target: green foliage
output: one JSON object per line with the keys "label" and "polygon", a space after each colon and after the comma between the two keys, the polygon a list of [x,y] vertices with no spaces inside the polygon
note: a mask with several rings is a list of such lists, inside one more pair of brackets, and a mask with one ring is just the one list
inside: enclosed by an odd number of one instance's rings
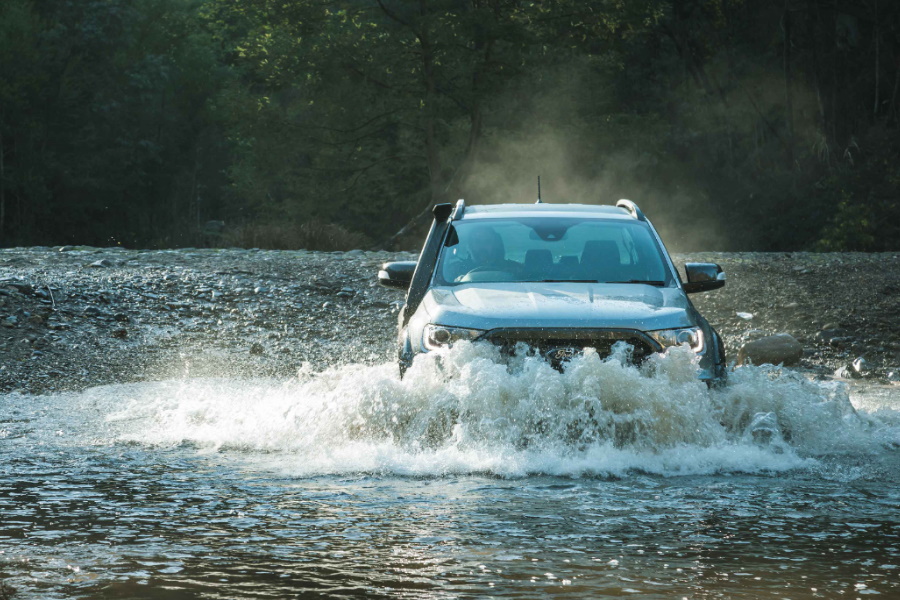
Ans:
{"label": "green foliage", "polygon": [[476,202],[532,200],[535,175],[543,175],[548,200],[608,203],[627,196],[642,204],[676,249],[895,249],[899,246],[900,130],[900,5],[883,1],[848,8],[827,0],[791,4],[722,0],[416,0],[228,0],[6,0],[0,4],[0,245],[70,243],[172,246],[203,244],[202,224],[224,219],[235,244],[286,247],[338,247],[382,241],[433,203],[464,197]]}
{"label": "green foliage", "polygon": [[0,22],[16,32],[0,50],[0,66],[12,100],[2,102],[5,218],[2,228],[4,243],[80,243],[145,245],[165,230],[164,243],[171,244],[189,240],[185,233],[195,222],[202,195],[210,185],[221,186],[221,164],[206,161],[208,157],[221,161],[221,134],[212,130],[205,105],[212,92],[229,75],[197,16],[199,2],[179,0],[113,0],[102,2],[16,0],[4,6]]}

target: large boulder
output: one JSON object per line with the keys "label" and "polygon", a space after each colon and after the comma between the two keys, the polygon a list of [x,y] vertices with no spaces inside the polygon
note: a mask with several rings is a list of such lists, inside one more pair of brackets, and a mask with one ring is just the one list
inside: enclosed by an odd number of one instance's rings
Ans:
{"label": "large boulder", "polygon": [[789,366],[798,364],[803,352],[803,346],[791,334],[782,333],[760,338],[746,343],[740,348],[737,360],[738,364],[746,364],[751,363],[755,365],[768,364]]}

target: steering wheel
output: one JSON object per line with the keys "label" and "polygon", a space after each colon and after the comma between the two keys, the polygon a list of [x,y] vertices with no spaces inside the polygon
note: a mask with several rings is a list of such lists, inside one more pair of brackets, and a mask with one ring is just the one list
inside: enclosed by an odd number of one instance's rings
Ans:
{"label": "steering wheel", "polygon": [[495,271],[496,272],[507,272],[506,270],[498,268],[493,266],[485,265],[481,265],[469,270],[466,274],[466,276],[474,273]]}
{"label": "steering wheel", "polygon": [[[457,282],[500,281],[511,281],[515,280],[515,274],[507,270],[492,266],[483,265],[474,268],[455,280]],[[479,274],[486,274],[482,277],[479,277]]]}

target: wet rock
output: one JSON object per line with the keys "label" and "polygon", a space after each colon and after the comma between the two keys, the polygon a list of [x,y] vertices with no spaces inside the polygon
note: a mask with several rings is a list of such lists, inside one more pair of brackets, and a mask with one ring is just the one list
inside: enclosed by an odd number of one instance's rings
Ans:
{"label": "wet rock", "polygon": [[130,318],[126,314],[122,313],[116,313],[113,317],[115,321],[125,323],[130,322]]}
{"label": "wet rock", "polygon": [[26,295],[30,295],[34,293],[34,289],[33,285],[29,282],[21,280],[11,280],[3,282],[7,287],[14,289],[21,294]]}
{"label": "wet rock", "polygon": [[846,366],[842,366],[833,372],[834,377],[844,379],[853,379],[860,377],[850,367]]}
{"label": "wet rock", "polygon": [[827,326],[816,334],[816,339],[829,345],[839,345],[851,339],[846,330],[839,327]]}
{"label": "wet rock", "polygon": [[113,338],[122,339],[126,339],[128,336],[128,331],[124,328],[118,328],[113,330],[111,334]]}
{"label": "wet rock", "polygon": [[830,328],[828,329],[824,329],[816,334],[816,340],[836,348],[845,348],[852,344],[853,339],[843,328]]}
{"label": "wet rock", "polygon": [[893,369],[887,373],[886,378],[889,383],[896,385],[900,385],[900,369]]}
{"label": "wet rock", "polygon": [[867,360],[862,357],[857,357],[851,365],[852,369],[858,376],[862,377],[870,373],[870,366]]}
{"label": "wet rock", "polygon": [[18,326],[19,321],[17,317],[13,315],[9,315],[3,319],[2,324],[4,327],[11,328]]}
{"label": "wet rock", "polygon": [[770,333],[764,330],[758,329],[751,329],[746,332],[743,337],[745,342],[756,340],[770,335]]}
{"label": "wet rock", "polygon": [[737,361],[739,365],[751,363],[755,365],[767,364],[791,366],[798,364],[803,352],[803,348],[799,341],[789,334],[783,333],[765,337],[745,343],[739,350]]}
{"label": "wet rock", "polygon": [[262,344],[257,342],[252,344],[249,351],[251,355],[262,355],[265,353],[265,349]]}

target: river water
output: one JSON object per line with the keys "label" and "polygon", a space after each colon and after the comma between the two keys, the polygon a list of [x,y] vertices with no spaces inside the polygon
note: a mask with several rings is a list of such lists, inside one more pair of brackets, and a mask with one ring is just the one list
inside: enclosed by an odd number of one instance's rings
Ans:
{"label": "river water", "polygon": [[15,588],[14,598],[252,598],[333,597],[464,598],[495,596],[520,598],[625,596],[639,598],[900,598],[900,387],[813,381],[787,370],[747,367],[734,371],[726,387],[712,391],[694,380],[690,354],[679,349],[634,368],[619,354],[604,362],[593,354],[575,359],[562,375],[534,358],[503,365],[489,348],[464,344],[450,352],[427,357],[399,381],[395,365],[350,365],[315,374],[302,369],[292,380],[194,379],[108,386],[54,396],[0,395],[0,597]]}

